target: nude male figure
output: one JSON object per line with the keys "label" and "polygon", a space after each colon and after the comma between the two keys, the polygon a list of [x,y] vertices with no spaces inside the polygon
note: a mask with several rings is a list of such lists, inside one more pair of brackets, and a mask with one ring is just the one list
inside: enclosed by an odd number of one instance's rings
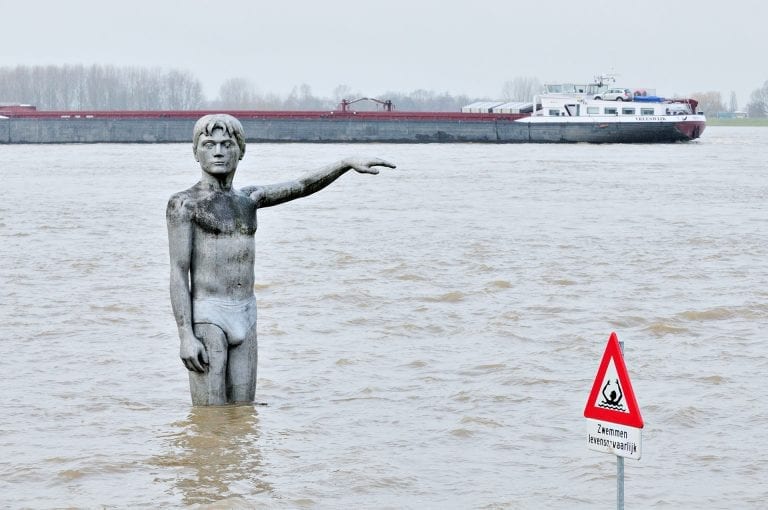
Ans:
{"label": "nude male figure", "polygon": [[295,180],[277,184],[249,186],[238,190],[231,187],[235,171],[245,152],[244,130],[238,120],[228,115],[206,115],[196,122],[193,137],[193,152],[202,169],[201,180],[192,187],[171,196],[166,210],[171,268],[170,281],[171,302],[180,337],[180,357],[189,374],[193,405],[215,405],[254,401],[257,369],[256,303],[254,293],[255,232],[257,210],[309,195],[324,188],[349,170],[376,175],[379,167],[396,167],[382,159],[344,159]]}

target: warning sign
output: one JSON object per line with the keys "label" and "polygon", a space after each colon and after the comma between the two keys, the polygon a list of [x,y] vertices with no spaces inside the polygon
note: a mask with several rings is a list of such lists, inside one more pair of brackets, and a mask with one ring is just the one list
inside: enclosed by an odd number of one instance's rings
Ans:
{"label": "warning sign", "polygon": [[644,425],[624,361],[616,332],[612,332],[602,358],[583,414],[587,420],[587,431],[588,449],[614,454],[618,456],[639,459],[641,454],[641,430]]}
{"label": "warning sign", "polygon": [[598,369],[584,412],[584,417],[638,428],[643,428],[643,422],[640,412],[623,358],[616,333],[612,333],[610,337]]}

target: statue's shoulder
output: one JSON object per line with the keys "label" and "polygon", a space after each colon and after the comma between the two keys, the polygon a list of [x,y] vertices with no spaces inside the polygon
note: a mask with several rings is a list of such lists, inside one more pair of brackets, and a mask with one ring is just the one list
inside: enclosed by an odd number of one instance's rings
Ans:
{"label": "statue's shoulder", "polygon": [[188,189],[175,193],[169,198],[167,209],[167,215],[181,215],[186,216],[190,215],[196,204],[200,198],[200,189],[196,185]]}
{"label": "statue's shoulder", "polygon": [[249,185],[244,187],[243,187],[238,190],[237,189],[238,193],[243,194],[246,196],[250,196],[253,192],[261,189],[263,187],[260,185]]}
{"label": "statue's shoulder", "polygon": [[251,203],[258,207],[260,202],[263,197],[261,193],[265,186],[259,185],[248,185],[237,190],[238,195],[245,197]]}
{"label": "statue's shoulder", "polygon": [[248,203],[252,202],[251,196],[254,191],[260,187],[256,186],[248,186],[238,189],[232,188],[234,198],[239,202],[244,203],[248,202]]}

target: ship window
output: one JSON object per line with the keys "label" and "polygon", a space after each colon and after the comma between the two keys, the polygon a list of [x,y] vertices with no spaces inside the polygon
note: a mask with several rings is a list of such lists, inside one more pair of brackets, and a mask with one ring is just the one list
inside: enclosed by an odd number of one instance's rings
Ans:
{"label": "ship window", "polygon": [[588,105],[587,110],[587,114],[591,115],[595,115],[599,114],[599,107],[589,107]]}
{"label": "ship window", "polygon": [[565,106],[567,113],[567,115],[572,116],[579,116],[580,114],[580,109],[579,105],[571,104],[565,105]]}
{"label": "ship window", "polygon": [[622,108],[622,115],[634,115],[636,111],[636,109],[634,108]]}
{"label": "ship window", "polygon": [[641,114],[644,115],[654,115],[654,113],[655,113],[653,108],[642,108],[641,110]]}
{"label": "ship window", "polygon": [[560,110],[558,109],[550,109],[549,112],[549,116],[560,116]]}
{"label": "ship window", "polygon": [[613,107],[607,107],[604,109],[604,113],[608,115],[616,115],[617,113],[617,108]]}

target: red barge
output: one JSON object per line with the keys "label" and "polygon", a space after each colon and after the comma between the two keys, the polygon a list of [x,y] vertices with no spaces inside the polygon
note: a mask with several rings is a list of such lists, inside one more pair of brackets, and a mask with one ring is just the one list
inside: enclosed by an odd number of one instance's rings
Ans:
{"label": "red barge", "polygon": [[695,100],[659,100],[607,101],[577,94],[550,94],[538,95],[531,104],[513,110],[490,107],[480,111],[444,112],[412,112],[392,111],[391,107],[380,111],[355,111],[350,108],[351,102],[343,102],[339,109],[331,111],[260,111],[254,110],[212,111],[41,111],[26,105],[0,106],[0,144],[71,143],[166,143],[189,142],[195,120],[208,113],[230,113],[242,122],[249,142],[383,143],[463,143],[660,143],[694,140],[703,133],[706,123],[704,115],[696,112]]}

